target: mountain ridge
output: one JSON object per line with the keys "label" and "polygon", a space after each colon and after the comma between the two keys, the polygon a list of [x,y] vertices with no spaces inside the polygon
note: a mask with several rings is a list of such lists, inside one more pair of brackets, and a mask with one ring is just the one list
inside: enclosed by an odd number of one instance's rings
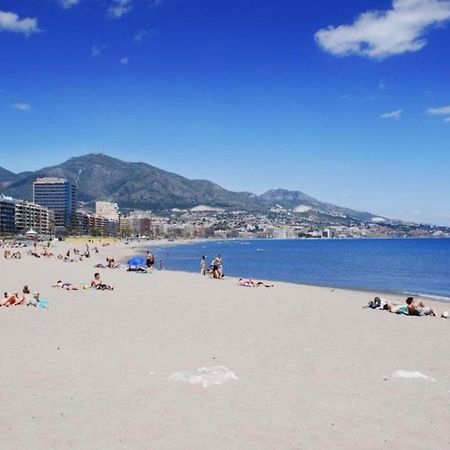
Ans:
{"label": "mountain ridge", "polygon": [[122,209],[148,209],[158,211],[175,208],[188,209],[203,205],[227,209],[254,211],[265,211],[274,207],[281,207],[293,211],[300,206],[299,214],[305,214],[312,210],[325,214],[346,216],[360,220],[369,220],[374,214],[342,207],[323,202],[300,191],[290,191],[282,188],[269,190],[259,196],[250,192],[238,192],[230,191],[209,180],[199,179],[189,179],[178,174],[161,169],[144,162],[128,162],[100,153],[93,153],[81,156],[73,157],[60,164],[46,167],[33,172],[23,172],[16,174],[0,167],[0,192],[27,200],[32,200],[32,183],[36,178],[48,176],[66,178],[79,184],[79,201],[90,204],[97,200],[116,201]]}

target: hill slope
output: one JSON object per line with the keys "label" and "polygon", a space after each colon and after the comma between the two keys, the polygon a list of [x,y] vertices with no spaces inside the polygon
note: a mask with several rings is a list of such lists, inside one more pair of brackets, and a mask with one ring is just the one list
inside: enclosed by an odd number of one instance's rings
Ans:
{"label": "hill slope", "polygon": [[237,210],[256,211],[266,211],[275,206],[279,206],[298,213],[318,217],[344,217],[348,220],[370,220],[373,214],[357,211],[322,202],[299,191],[290,191],[282,189],[271,190],[259,196],[246,192],[235,192],[229,191],[210,181],[204,180],[191,180],[176,174],[165,171],[145,163],[126,162],[103,154],[89,154],[78,157],[74,157],[61,164],[41,169],[35,172],[26,172],[15,174],[4,169],[0,169],[0,191],[11,196],[28,200],[32,200],[32,183],[36,178],[49,176],[66,178],[78,183],[79,189],[78,199],[89,204],[97,200],[116,201],[121,208],[138,209],[148,209],[157,211],[175,208],[186,209],[201,205]]}
{"label": "hill slope", "polygon": [[15,175],[13,182],[3,183],[2,190],[9,195],[19,198],[32,199],[32,183],[38,177],[50,176],[66,178],[77,182],[79,186],[79,200],[86,202],[92,202],[96,200],[108,200],[118,202],[121,207],[150,209],[159,210],[173,208],[190,208],[203,204],[227,208],[260,209],[262,206],[257,197],[247,193],[239,193],[228,191],[214,183],[206,180],[190,180],[179,175],[162,170],[145,163],[136,163],[126,162],[101,154],[91,154],[72,158],[62,164],[41,169],[35,172],[29,172]]}
{"label": "hill slope", "polygon": [[338,206],[328,203],[322,202],[300,191],[292,191],[281,189],[274,190],[270,190],[260,196],[260,198],[268,205],[279,205],[287,209],[308,212],[310,208],[320,212],[351,217],[360,220],[370,220],[374,215],[370,213],[358,211]]}

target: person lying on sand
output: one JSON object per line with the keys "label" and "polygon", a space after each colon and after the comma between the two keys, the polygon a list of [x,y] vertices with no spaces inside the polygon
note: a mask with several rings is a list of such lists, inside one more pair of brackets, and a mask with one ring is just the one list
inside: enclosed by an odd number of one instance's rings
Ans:
{"label": "person lying on sand", "polygon": [[401,314],[408,315],[409,313],[407,304],[389,303],[388,303],[384,309],[388,310],[391,313]]}
{"label": "person lying on sand", "polygon": [[93,287],[98,290],[111,290],[115,289],[111,286],[104,284],[101,279],[99,273],[95,273],[94,275],[94,279],[91,282],[91,287]]}
{"label": "person lying on sand", "polygon": [[132,272],[139,272],[146,273],[148,272],[146,268],[142,267],[143,266],[128,265],[127,271]]}
{"label": "person lying on sand", "polygon": [[260,286],[269,287],[274,287],[274,285],[272,284],[267,284],[261,281],[257,281],[250,278],[246,279],[240,278],[239,280],[239,284],[244,287],[262,287]]}
{"label": "person lying on sand", "polygon": [[20,295],[17,293],[12,293],[4,292],[4,297],[5,299],[1,306],[7,306],[5,307],[23,305],[30,303],[30,292],[29,288],[26,284],[22,290],[22,294]]}
{"label": "person lying on sand", "polygon": [[374,309],[388,309],[387,306],[389,304],[388,300],[377,296],[373,300],[369,301],[368,306],[369,308]]}
{"label": "person lying on sand", "polygon": [[[431,308],[426,306],[422,301],[414,301],[414,297],[408,297],[405,303],[394,303],[380,297],[376,297],[368,303],[368,307],[375,309],[385,310],[391,313],[420,316],[428,315],[433,316],[437,316],[436,311]],[[441,316],[443,318],[448,318],[449,316],[448,311],[444,311]]]}
{"label": "person lying on sand", "polygon": [[78,290],[78,287],[77,287],[72,284],[67,282],[63,282],[60,280],[54,285],[52,285],[52,287],[65,289],[68,290]]}
{"label": "person lying on sand", "polygon": [[410,315],[420,316],[429,315],[433,316],[437,316],[436,312],[431,308],[426,306],[425,305],[422,301],[418,300],[414,300],[414,298],[409,296],[406,300],[406,304],[408,305],[408,311]]}
{"label": "person lying on sand", "polygon": [[19,305],[21,304],[21,300],[18,293],[14,293],[4,292],[4,300],[1,306],[5,306],[6,307]]}

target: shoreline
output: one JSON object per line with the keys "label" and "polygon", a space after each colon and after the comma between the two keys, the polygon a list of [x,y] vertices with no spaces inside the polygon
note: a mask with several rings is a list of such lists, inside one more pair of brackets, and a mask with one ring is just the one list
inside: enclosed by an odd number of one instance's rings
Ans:
{"label": "shoreline", "polygon": [[[263,280],[272,283],[281,283],[290,284],[296,286],[315,287],[327,289],[334,289],[344,291],[360,292],[365,294],[369,293],[374,295],[383,297],[388,296],[395,297],[397,301],[402,297],[412,296],[421,299],[434,302],[445,305],[450,308],[450,296],[448,297],[439,295],[406,291],[402,292],[394,290],[386,290],[382,289],[378,290],[372,288],[340,286],[290,281],[269,278]],[[189,240],[185,239],[175,243],[166,239],[159,241],[150,241],[150,246],[143,242],[141,246],[145,252],[152,247],[151,244],[160,243],[153,247],[171,247],[200,244],[203,243],[227,241],[249,241],[246,239],[207,239]],[[193,271],[165,268],[166,271],[194,274],[199,272]],[[138,249],[134,247],[135,252],[118,262],[126,265],[127,260],[134,256],[138,256]],[[239,275],[226,275],[226,278],[239,279]],[[292,240],[296,241],[300,239],[277,239],[283,241]],[[276,240],[274,239],[251,239],[251,241],[258,240]],[[398,238],[402,240],[407,238]],[[145,255],[139,254],[140,257]],[[156,269],[156,260],[155,267]]]}

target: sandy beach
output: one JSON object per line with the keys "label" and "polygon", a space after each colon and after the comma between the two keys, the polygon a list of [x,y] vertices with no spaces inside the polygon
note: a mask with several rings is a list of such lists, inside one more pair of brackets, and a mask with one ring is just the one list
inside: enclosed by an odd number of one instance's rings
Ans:
{"label": "sandy beach", "polygon": [[[138,274],[119,269],[94,269],[94,265],[112,256],[121,261],[137,250],[123,244],[113,244],[81,262],[68,262],[25,255],[19,260],[0,259],[2,291],[19,291],[26,284],[49,302],[49,308],[18,307],[0,308],[0,322],[2,331],[0,392],[1,396],[0,449],[252,449],[442,449],[450,447],[450,320],[431,317],[409,317],[363,308],[375,293],[277,283],[274,288],[244,288],[234,279],[215,280],[195,274],[166,271]],[[69,291],[50,287],[57,281],[87,284],[98,270],[104,282],[114,286],[113,292],[88,289]],[[57,243],[51,251],[60,253],[81,244]],[[447,303],[427,302],[441,312],[450,308]]]}

